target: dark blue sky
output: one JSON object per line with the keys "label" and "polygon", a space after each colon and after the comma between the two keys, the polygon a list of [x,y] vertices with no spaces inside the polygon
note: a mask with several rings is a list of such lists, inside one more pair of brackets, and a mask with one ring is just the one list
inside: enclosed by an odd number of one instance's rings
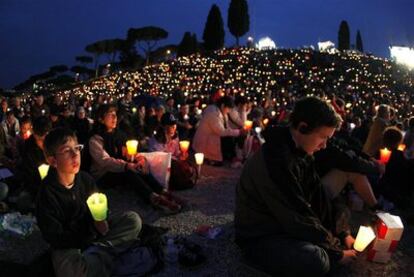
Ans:
{"label": "dark blue sky", "polygon": [[[102,0],[0,0],[0,87],[9,88],[25,80],[31,75],[47,71],[50,66],[58,64],[75,65],[75,56],[85,54],[84,46],[97,40],[113,38],[125,38],[128,28],[150,25],[161,26],[169,32],[169,37],[161,44],[178,43],[185,31],[195,32],[200,41],[209,9],[214,2],[219,5],[226,25],[229,0]],[[339,23],[343,18],[348,21],[351,31],[351,41],[355,40],[356,30],[361,29],[365,49],[379,56],[388,57],[388,44],[414,45],[414,0],[290,0],[249,0],[251,24],[249,34],[255,37],[270,36],[280,47],[298,47],[304,45],[316,45],[319,40],[331,40],[336,43]],[[226,31],[226,45],[232,45],[235,39]]]}

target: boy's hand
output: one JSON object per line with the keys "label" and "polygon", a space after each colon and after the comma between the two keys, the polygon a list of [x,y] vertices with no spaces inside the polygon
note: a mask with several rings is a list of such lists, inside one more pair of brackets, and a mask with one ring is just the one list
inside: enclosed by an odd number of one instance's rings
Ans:
{"label": "boy's hand", "polygon": [[356,259],[357,255],[357,252],[354,250],[343,250],[343,256],[341,260],[338,262],[341,264],[347,264],[351,262]]}
{"label": "boy's hand", "polygon": [[344,242],[345,247],[348,249],[352,249],[353,245],[355,241],[356,240],[352,237],[354,236],[348,235],[349,236],[345,237]]}
{"label": "boy's hand", "polygon": [[94,221],[94,225],[97,231],[103,236],[107,234],[109,230],[109,228],[108,224],[106,220],[102,220],[104,221]]}

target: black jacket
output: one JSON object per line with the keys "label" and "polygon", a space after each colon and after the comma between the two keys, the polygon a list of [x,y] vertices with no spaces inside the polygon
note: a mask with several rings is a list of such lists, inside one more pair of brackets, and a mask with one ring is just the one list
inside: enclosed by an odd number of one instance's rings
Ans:
{"label": "black jacket", "polygon": [[[236,241],[242,248],[245,243],[253,242],[260,237],[273,236],[291,238],[316,244],[326,249],[332,261],[336,261],[342,258],[342,252],[339,239],[335,235],[345,237],[349,232],[348,226],[336,223],[330,203],[327,199],[314,165],[314,159],[301,150],[297,149],[288,128],[277,127],[269,132],[264,145],[244,166],[239,183],[236,190],[236,208],[235,215]],[[336,228],[340,225],[342,229]]]}
{"label": "black jacket", "polygon": [[87,247],[97,235],[97,233],[94,228],[92,216],[86,203],[87,198],[93,193],[97,191],[95,183],[91,176],[84,172],[80,172],[76,175],[73,187],[69,190],[58,182],[56,170],[51,168],[48,175],[44,180],[39,191],[36,203],[36,216],[39,227],[45,240],[51,244],[53,248],[58,249],[70,248],[83,249]]}

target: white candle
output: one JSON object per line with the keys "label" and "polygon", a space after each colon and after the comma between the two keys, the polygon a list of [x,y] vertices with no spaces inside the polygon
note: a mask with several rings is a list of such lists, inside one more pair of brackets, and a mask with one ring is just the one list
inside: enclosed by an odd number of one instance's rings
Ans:
{"label": "white candle", "polygon": [[195,156],[196,164],[200,166],[201,165],[203,164],[204,158],[204,154],[202,153],[196,153]]}
{"label": "white candle", "polygon": [[376,236],[374,232],[371,227],[361,226],[360,226],[356,239],[354,243],[354,249],[360,252],[364,251],[365,248],[374,240]]}

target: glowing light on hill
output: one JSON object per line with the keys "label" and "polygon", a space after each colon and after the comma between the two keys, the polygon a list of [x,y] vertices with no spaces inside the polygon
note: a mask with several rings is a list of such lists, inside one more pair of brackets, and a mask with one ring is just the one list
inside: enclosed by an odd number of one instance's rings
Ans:
{"label": "glowing light on hill", "polygon": [[256,45],[256,47],[260,50],[267,50],[276,49],[276,45],[274,41],[269,37],[265,37],[261,39],[260,39]]}

